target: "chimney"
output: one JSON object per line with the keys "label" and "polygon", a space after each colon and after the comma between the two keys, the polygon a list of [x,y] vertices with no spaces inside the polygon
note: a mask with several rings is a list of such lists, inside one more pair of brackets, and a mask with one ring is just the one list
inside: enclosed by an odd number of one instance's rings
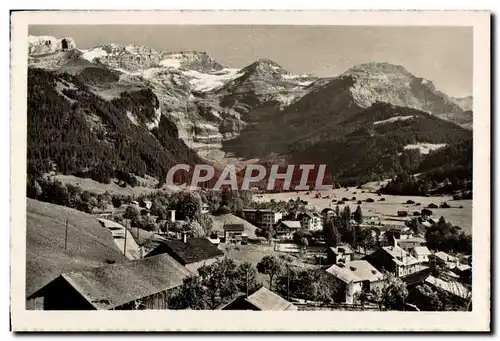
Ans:
{"label": "chimney", "polygon": [[182,239],[183,243],[186,243],[187,241],[187,234],[186,232],[182,232]]}

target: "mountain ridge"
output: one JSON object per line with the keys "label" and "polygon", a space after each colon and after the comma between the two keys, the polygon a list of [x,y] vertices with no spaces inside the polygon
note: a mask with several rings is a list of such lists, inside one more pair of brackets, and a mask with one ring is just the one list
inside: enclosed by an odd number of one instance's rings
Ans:
{"label": "mountain ridge", "polygon": [[[337,77],[319,78],[313,75],[297,75],[290,73],[273,60],[262,58],[239,69],[231,69],[217,62],[207,52],[189,51],[156,51],[148,47],[138,45],[104,44],[90,49],[78,50],[74,41],[69,38],[62,38],[52,45],[53,37],[30,38],[34,42],[30,50],[37,52],[29,57],[29,69],[42,68],[62,75],[69,74],[78,78],[86,88],[82,91],[94,94],[86,96],[82,105],[88,108],[87,100],[119,103],[129,103],[119,108],[133,107],[136,98],[156,98],[154,108],[148,104],[143,111],[126,110],[118,116],[134,126],[142,127],[155,136],[160,128],[173,132],[167,145],[179,138],[186,149],[195,152],[199,158],[221,165],[227,162],[246,163],[245,159],[293,158],[307,150],[347,138],[363,127],[347,128],[356,124],[367,125],[366,114],[381,106],[377,103],[388,103],[387,115],[380,114],[379,121],[395,119],[387,126],[399,126],[398,116],[407,117],[393,110],[418,109],[418,117],[430,113],[438,120],[444,119],[468,128],[472,128],[472,112],[463,109],[458,101],[437,90],[431,81],[414,76],[404,66],[383,62],[359,63]],[[53,90],[72,104],[76,104],[73,89],[57,81]],[[451,125],[444,125],[445,134],[456,129]],[[62,39],[73,42],[62,48]],[[415,143],[427,143],[431,141],[415,141]],[[52,47],[47,50],[48,39]],[[163,172],[156,170],[154,176]],[[176,160],[176,155],[168,157]],[[166,167],[156,165],[157,169]]]}

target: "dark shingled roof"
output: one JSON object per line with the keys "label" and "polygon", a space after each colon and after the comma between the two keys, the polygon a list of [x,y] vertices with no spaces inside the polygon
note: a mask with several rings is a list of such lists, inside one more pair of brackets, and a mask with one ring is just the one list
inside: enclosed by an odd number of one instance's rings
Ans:
{"label": "dark shingled roof", "polygon": [[[77,291],[93,306],[97,309],[111,309],[150,295],[178,287],[183,284],[183,279],[195,275],[167,254],[163,254],[158,256],[123,262],[82,271],[69,272],[61,275],[53,281],[62,279],[67,282]],[[39,290],[41,294],[45,287]]]}
{"label": "dark shingled roof", "polygon": [[243,232],[244,231],[244,227],[243,224],[224,224],[223,228],[225,232],[226,231],[231,231],[231,232],[235,231],[239,231]]}
{"label": "dark shingled roof", "polygon": [[194,263],[205,260],[221,256],[225,253],[220,250],[205,237],[201,237],[199,238],[188,238],[185,243],[181,240],[168,240],[163,242],[145,256],[149,257],[164,253],[168,254],[183,265]]}

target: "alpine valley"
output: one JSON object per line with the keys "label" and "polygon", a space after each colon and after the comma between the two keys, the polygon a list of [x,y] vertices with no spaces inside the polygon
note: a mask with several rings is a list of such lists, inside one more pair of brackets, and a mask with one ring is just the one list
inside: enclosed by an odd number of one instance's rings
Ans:
{"label": "alpine valley", "polygon": [[77,42],[70,38],[30,36],[28,64],[28,171],[30,177],[52,172],[91,178],[104,184],[118,178],[133,186],[132,175],[162,179],[170,167],[178,163],[211,163],[219,169],[229,162],[241,169],[250,163],[326,163],[331,171],[331,181],[354,184],[391,177],[400,174],[432,174],[446,178],[456,177],[468,181],[472,175],[472,98],[453,98],[437,90],[431,81],[412,74],[402,66],[381,62],[369,62],[354,66],[340,75],[325,79],[308,74],[292,74],[272,60],[260,59],[240,69],[221,64],[205,52],[189,51],[156,51],[148,47],[110,43],[89,49],[77,49]]}

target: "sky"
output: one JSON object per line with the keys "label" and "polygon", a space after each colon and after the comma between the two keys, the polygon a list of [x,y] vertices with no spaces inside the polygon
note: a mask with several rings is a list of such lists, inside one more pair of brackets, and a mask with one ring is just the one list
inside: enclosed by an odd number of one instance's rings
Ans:
{"label": "sky", "polygon": [[472,95],[473,53],[473,33],[471,27],[408,26],[404,27],[374,26],[249,26],[245,25],[233,26],[167,25],[91,25],[69,26],[65,25],[45,26],[30,26],[29,35],[50,35],[58,38],[71,37],[75,39],[77,48],[84,49],[107,43],[133,44],[147,46],[159,51],[205,51],[221,64],[234,68],[241,68],[260,58],[272,59],[288,71],[295,73],[308,73],[323,77],[337,76],[354,65],[366,62],[381,61],[402,65],[417,77],[423,77],[434,82],[436,88],[452,96],[459,97]]}

